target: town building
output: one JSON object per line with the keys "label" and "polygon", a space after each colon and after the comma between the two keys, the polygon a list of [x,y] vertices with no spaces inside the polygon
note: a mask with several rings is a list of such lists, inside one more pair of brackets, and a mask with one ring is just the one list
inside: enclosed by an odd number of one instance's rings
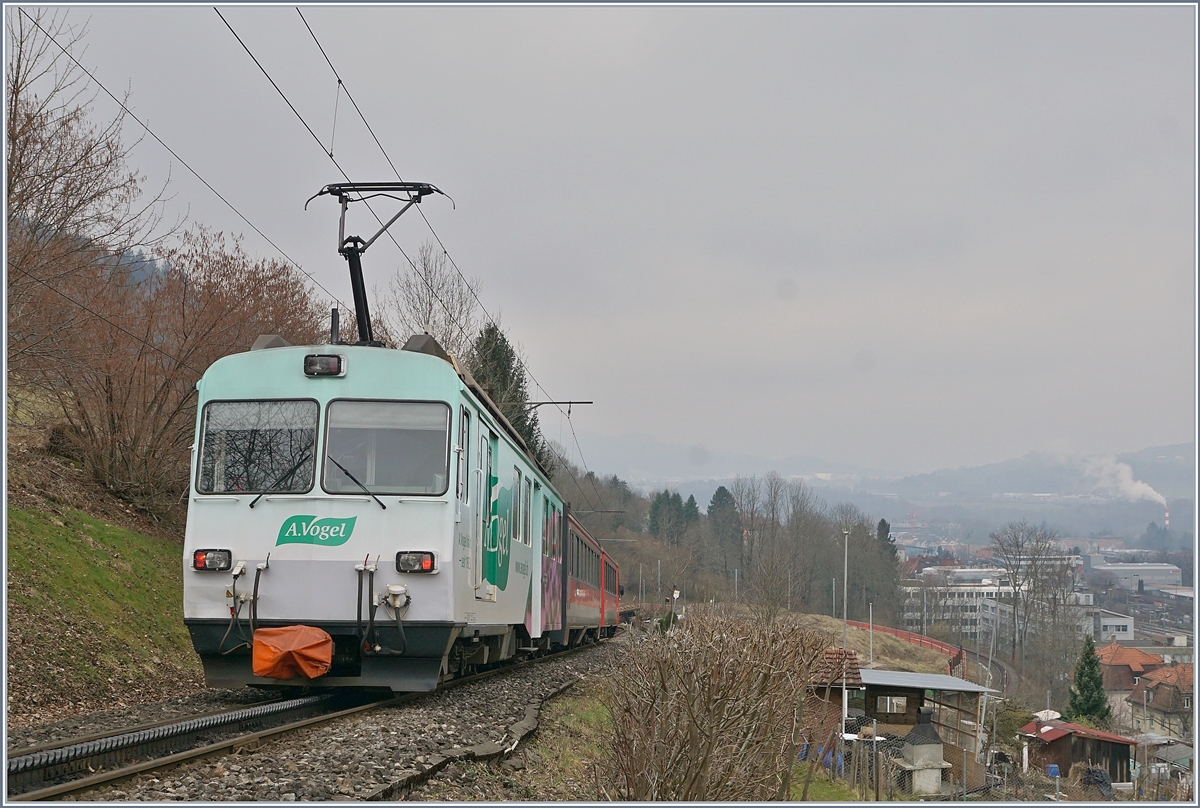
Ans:
{"label": "town building", "polygon": [[1062,776],[1066,776],[1074,764],[1083,763],[1105,769],[1113,783],[1130,783],[1130,748],[1136,746],[1136,741],[1125,737],[1058,720],[1048,721],[1034,720],[1020,728],[1017,735],[1025,739],[1029,763],[1045,772],[1050,765],[1056,765]]}
{"label": "town building", "polygon": [[1090,579],[1094,581],[1100,576],[1111,576],[1112,586],[1133,591],[1143,591],[1163,585],[1172,586],[1182,586],[1182,571],[1175,564],[1152,562],[1133,562],[1097,563],[1094,559],[1090,566]]}
{"label": "town building", "polygon": [[1006,574],[996,568],[951,568],[929,567],[917,578],[903,582],[901,586],[904,627],[916,633],[929,634],[931,629],[942,627],[941,633],[960,642],[975,642],[979,639],[980,621],[980,606],[986,598],[1012,598],[1013,589]]}
{"label": "town building", "polygon": [[1144,675],[1165,665],[1162,656],[1145,652],[1137,648],[1123,646],[1114,641],[1095,650],[1100,661],[1105,690],[1120,691],[1132,691]]}
{"label": "town building", "polygon": [[1132,724],[1135,731],[1146,733],[1154,732],[1189,741],[1193,736],[1193,711],[1194,665],[1185,663],[1165,666],[1146,673],[1126,698],[1131,710]]}
{"label": "town building", "polygon": [[[1118,640],[1133,640],[1134,634],[1135,618],[1095,606],[1091,593],[1077,592],[1072,597],[1070,619],[1078,623],[1080,636],[1091,636],[1097,645]],[[1013,622],[1013,605],[996,599],[985,599],[980,605],[980,630],[988,637],[994,630],[999,645],[1012,640]],[[1035,616],[1030,625],[1030,633],[1036,632],[1039,616],[1049,608],[1047,604],[1034,602],[1030,611]],[[1026,609],[1022,608],[1023,617]]]}
{"label": "town building", "polygon": [[1194,601],[1194,588],[1190,586],[1179,586],[1168,584],[1146,584],[1147,591],[1153,590],[1174,602],[1190,606]]}
{"label": "town building", "polygon": [[1139,683],[1142,676],[1149,672],[1162,667],[1166,664],[1161,655],[1150,653],[1140,649],[1121,645],[1114,641],[1109,644],[1096,649],[1103,678],[1103,685],[1106,692],[1114,724],[1123,727],[1133,727],[1131,709],[1127,697]]}

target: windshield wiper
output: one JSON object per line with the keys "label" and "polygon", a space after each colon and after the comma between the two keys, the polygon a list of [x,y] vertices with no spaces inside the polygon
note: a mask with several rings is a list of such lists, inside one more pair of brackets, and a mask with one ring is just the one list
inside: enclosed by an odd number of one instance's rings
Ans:
{"label": "windshield wiper", "polygon": [[333,463],[353,482],[363,491],[369,495],[385,510],[387,506],[372,492],[362,483],[356,478],[343,466],[329,454],[327,454],[328,459]]}
{"label": "windshield wiper", "polygon": [[249,503],[249,507],[253,508],[259,499],[260,499],[267,493],[274,493],[278,492],[276,488],[282,481],[292,476],[303,465],[310,460],[310,456],[305,455],[296,464],[274,480],[266,489],[260,493]]}

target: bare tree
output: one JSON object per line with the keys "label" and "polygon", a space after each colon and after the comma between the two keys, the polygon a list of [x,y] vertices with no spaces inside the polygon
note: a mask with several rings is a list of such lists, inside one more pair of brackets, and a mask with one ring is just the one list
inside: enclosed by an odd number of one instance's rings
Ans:
{"label": "bare tree", "polygon": [[84,26],[69,24],[67,11],[9,8],[6,104],[7,165],[6,190],[9,401],[14,404],[14,391],[24,390],[39,377],[38,368],[79,357],[80,346],[72,338],[81,319],[109,280],[107,273],[139,249],[152,247],[168,234],[160,231],[162,192],[147,196],[142,193],[143,178],[127,166],[132,145],[123,142],[124,111],[98,124],[90,116],[98,91],[74,60],[83,51]]}
{"label": "bare tree", "polygon": [[1042,578],[1049,556],[1057,549],[1054,540],[1056,533],[1043,526],[1039,527],[1022,520],[1005,525],[1000,531],[990,534],[993,556],[1007,574],[1012,588],[1012,636],[1011,657],[1016,662],[1018,646],[1024,651],[1030,625],[1029,606],[1035,588],[1035,583]]}
{"label": "bare tree", "polygon": [[730,491],[733,496],[736,509],[740,517],[742,529],[742,537],[739,555],[739,567],[748,572],[754,567],[757,541],[762,532],[764,519],[762,482],[756,476],[744,477],[739,475],[735,479]]}
{"label": "bare tree", "polygon": [[830,563],[828,548],[832,548],[832,526],[825,513],[825,505],[812,489],[800,481],[790,481],[787,490],[788,503],[787,508],[788,518],[786,527],[787,543],[792,550],[794,579],[791,585],[795,593],[797,605],[811,611],[819,608],[818,603],[827,592],[825,571]]}
{"label": "bare tree", "polygon": [[415,267],[400,267],[390,279],[387,294],[382,296],[375,290],[376,306],[386,333],[401,344],[412,334],[429,333],[450,353],[465,361],[470,352],[480,324],[476,316],[480,279],[465,280],[454,267],[443,250],[431,241],[427,240],[419,246],[414,262]]}
{"label": "bare tree", "polygon": [[752,584],[747,593],[747,598],[751,612],[758,621],[771,622],[787,604],[789,596],[789,588],[792,583],[793,569],[792,556],[778,548],[773,548],[768,551],[760,553],[753,571]]}
{"label": "bare tree", "polygon": [[93,268],[93,308],[78,319],[71,342],[81,353],[40,371],[79,438],[84,466],[114,493],[151,512],[162,511],[187,484],[189,454],[195,423],[195,382],[216,358],[248,348],[258,334],[272,333],[301,344],[315,342],[322,329],[323,304],[312,297],[300,271],[278,260],[253,260],[243,252],[236,238],[230,245],[222,234],[199,228],[185,235],[180,245],[164,251],[166,267],[157,267],[152,277],[139,283],[130,282],[127,271]]}

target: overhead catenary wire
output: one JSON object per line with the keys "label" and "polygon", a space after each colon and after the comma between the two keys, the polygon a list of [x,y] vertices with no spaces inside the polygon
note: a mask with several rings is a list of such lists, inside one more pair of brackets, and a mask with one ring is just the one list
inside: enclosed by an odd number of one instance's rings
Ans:
{"label": "overhead catenary wire", "polygon": [[157,142],[256,233],[275,249],[285,260],[304,274],[333,300],[341,305],[346,306],[341,301],[264,233],[178,154],[120,100],[89,70],[83,65],[61,44],[22,8],[17,9],[28,19],[69,59],[81,70],[110,98],[119,106],[121,110],[136,122]]}
{"label": "overhead catenary wire", "polygon": [[[357,102],[312,28],[308,23],[301,10],[296,6],[297,12],[306,28],[337,81],[339,92],[344,91],[384,158],[399,181],[404,181],[394,162],[388,154],[385,148],[374,131],[361,108]],[[499,331],[499,325],[479,298],[471,284],[467,280],[464,274],[446,248],[440,237],[422,209],[418,206],[417,211],[426,224],[442,251],[453,267],[477,305],[492,326]],[[572,437],[581,462],[584,468],[585,474],[589,477],[593,491],[599,499],[603,502],[599,492],[596,488],[594,476],[589,470],[571,421],[569,409],[565,413],[558,403],[553,404],[561,413],[565,414],[571,427]],[[546,398],[550,398],[549,394],[533,375],[527,364],[518,355],[517,361],[538,390],[540,390]],[[438,298],[452,320],[454,319],[447,306]],[[455,320],[461,332],[465,333],[465,329]],[[332,143],[328,154],[332,159]],[[430,292],[438,297],[430,284]],[[580,488],[580,493],[587,499],[585,492]],[[559,459],[565,462],[566,458],[560,455]],[[290,107],[295,111],[294,107],[288,102]],[[278,86],[272,81],[273,86]],[[412,267],[416,272],[416,266]]]}
{"label": "overhead catenary wire", "polygon": [[[347,182],[352,181],[347,173],[341,166],[331,152],[327,151],[311,127],[304,119],[279,86],[270,75],[266,69],[249,48],[243,39],[238,35],[236,31],[220,12],[214,6],[214,10],[239,43],[247,53],[255,64],[264,75],[272,86],[281,97],[320,148],[323,154],[328,157]],[[391,233],[387,232],[388,237],[397,248],[413,270],[426,284],[431,294],[439,303],[446,312],[448,317],[458,328],[460,332],[469,340],[472,335],[468,334],[464,326],[454,316],[445,302],[437,293],[432,284],[417,268],[415,264],[399,244]],[[545,388],[541,386],[529,371],[527,366],[518,356],[517,361],[534,382],[535,385],[549,398],[548,392],[546,394]],[[595,507],[586,493],[575,479],[574,475],[570,475],[584,500],[588,502],[589,506]],[[366,124],[365,118],[362,114],[349,91],[342,81],[341,86],[346,91],[347,96],[363,118]],[[376,220],[382,225],[382,220],[366,200],[362,200]],[[498,326],[487,311],[480,301],[475,297],[477,303],[482,308],[492,324],[498,329]],[[552,449],[550,450],[557,455],[560,461],[563,462],[564,468],[569,468],[569,463],[565,457]],[[334,73],[335,77],[339,75],[325,54],[323,48],[321,48],[322,52]],[[580,449],[580,458],[584,465],[586,471],[586,463],[583,459],[582,452]],[[383,154],[391,165],[391,160],[387,157],[385,149]],[[314,39],[320,49],[320,43],[316,39],[314,34]],[[376,138],[377,143],[383,151],[383,148]],[[462,278],[461,270],[456,270]],[[594,481],[592,484],[594,490]],[[398,171],[397,175],[399,179]]]}
{"label": "overhead catenary wire", "polygon": [[[268,81],[284,101],[320,148],[323,154],[328,157],[347,182],[353,182],[333,155],[331,150],[327,150],[322,142],[258,59],[237,32],[215,6],[214,10]],[[391,233],[387,232],[388,237],[415,272],[424,280],[434,298],[438,301],[464,336],[471,338],[463,326],[455,320],[447,305],[436,293],[430,281],[418,272],[415,264],[399,244]],[[379,224],[383,226],[383,220],[374,210],[366,199],[360,199]]]}

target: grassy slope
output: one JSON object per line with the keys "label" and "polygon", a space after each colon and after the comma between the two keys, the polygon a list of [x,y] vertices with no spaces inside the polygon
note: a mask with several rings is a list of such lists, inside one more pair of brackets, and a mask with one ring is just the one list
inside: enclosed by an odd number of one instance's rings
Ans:
{"label": "grassy slope", "polygon": [[15,506],[8,511],[7,545],[9,722],[15,726],[46,721],[76,712],[110,708],[171,695],[202,686],[199,664],[182,623],[181,586],[181,547],[163,538],[150,537],[64,508],[52,513]]}

